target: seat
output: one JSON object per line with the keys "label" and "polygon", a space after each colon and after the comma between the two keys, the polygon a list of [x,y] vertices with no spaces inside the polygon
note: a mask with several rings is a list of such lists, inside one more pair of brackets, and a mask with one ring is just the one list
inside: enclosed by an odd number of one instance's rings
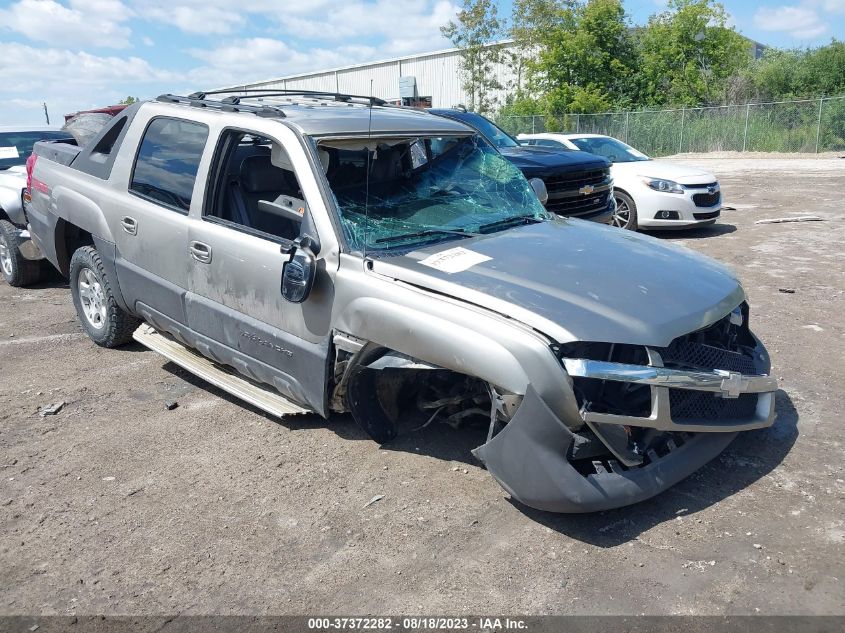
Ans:
{"label": "seat", "polygon": [[230,205],[233,221],[266,233],[291,240],[295,239],[299,233],[299,226],[294,222],[283,217],[262,211],[257,207],[260,200],[274,201],[280,194],[302,199],[302,193],[293,172],[279,168],[272,164],[269,155],[256,155],[245,158],[241,164],[237,180],[229,189],[231,198]]}

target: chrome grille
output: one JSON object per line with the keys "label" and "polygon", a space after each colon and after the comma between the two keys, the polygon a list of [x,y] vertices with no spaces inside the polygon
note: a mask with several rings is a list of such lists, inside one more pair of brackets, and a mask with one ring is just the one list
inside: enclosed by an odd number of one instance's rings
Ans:
{"label": "chrome grille", "polygon": [[587,195],[583,195],[576,197],[569,197],[553,198],[551,194],[545,207],[550,211],[559,214],[570,216],[576,216],[598,211],[603,210],[608,205],[608,191],[603,191]]}
{"label": "chrome grille", "polygon": [[724,349],[682,339],[675,340],[667,347],[658,350],[666,367],[705,370],[721,369],[746,374],[755,374],[756,370],[753,358],[741,352]]}

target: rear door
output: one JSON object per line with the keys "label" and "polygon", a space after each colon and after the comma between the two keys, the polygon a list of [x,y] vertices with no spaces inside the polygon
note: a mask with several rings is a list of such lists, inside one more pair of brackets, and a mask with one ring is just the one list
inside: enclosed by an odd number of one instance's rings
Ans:
{"label": "rear door", "polygon": [[305,151],[293,131],[276,124],[277,132],[269,133],[246,129],[225,129],[220,135],[211,166],[206,200],[201,211],[189,219],[189,292],[186,302],[188,325],[200,337],[196,347],[208,356],[232,366],[249,377],[271,385],[295,401],[324,414],[333,283],[324,262],[310,298],[302,304],[288,303],[281,295],[282,268],[294,239],[301,233],[299,224],[258,210],[258,200],[274,201],[282,195],[308,214],[317,187]]}
{"label": "rear door", "polygon": [[119,210],[114,215],[112,233],[115,239],[118,276],[123,295],[136,312],[159,327],[170,330],[173,323],[187,324],[184,302],[189,277],[188,256],[188,213],[194,198],[202,199],[202,184],[197,186],[198,168],[209,137],[209,127],[202,123],[166,116],[158,116],[149,120],[143,132],[128,178],[128,194],[121,192]]}

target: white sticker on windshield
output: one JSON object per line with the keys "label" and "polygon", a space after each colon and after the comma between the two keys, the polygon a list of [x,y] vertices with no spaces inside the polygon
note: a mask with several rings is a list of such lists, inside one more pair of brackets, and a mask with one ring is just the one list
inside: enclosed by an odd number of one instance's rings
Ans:
{"label": "white sticker on windshield", "polygon": [[455,247],[430,256],[420,261],[420,264],[434,268],[450,274],[467,270],[475,265],[492,259],[491,257],[460,247]]}
{"label": "white sticker on windshield", "polygon": [[13,147],[0,147],[0,159],[12,159],[19,158],[19,153],[16,147],[12,146]]}
{"label": "white sticker on windshield", "polygon": [[638,158],[647,158],[646,155],[639,151],[633,148],[628,148],[627,150],[629,154],[630,154]]}

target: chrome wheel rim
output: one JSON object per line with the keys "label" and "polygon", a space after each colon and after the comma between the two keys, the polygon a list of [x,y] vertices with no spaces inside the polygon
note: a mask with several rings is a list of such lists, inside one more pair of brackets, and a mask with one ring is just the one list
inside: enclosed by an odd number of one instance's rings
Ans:
{"label": "chrome wheel rim", "polygon": [[105,327],[107,311],[107,303],[104,291],[100,282],[92,270],[88,268],[83,268],[79,274],[77,284],[82,311],[89,325],[95,329],[99,330]]}
{"label": "chrome wheel rim", "polygon": [[631,215],[631,211],[626,201],[620,198],[616,198],[616,210],[613,215],[612,220],[612,225],[621,228],[627,228],[630,222]]}
{"label": "chrome wheel rim", "polygon": [[3,273],[8,277],[12,277],[12,262],[11,253],[6,241],[5,236],[0,236],[0,267],[2,267]]}

